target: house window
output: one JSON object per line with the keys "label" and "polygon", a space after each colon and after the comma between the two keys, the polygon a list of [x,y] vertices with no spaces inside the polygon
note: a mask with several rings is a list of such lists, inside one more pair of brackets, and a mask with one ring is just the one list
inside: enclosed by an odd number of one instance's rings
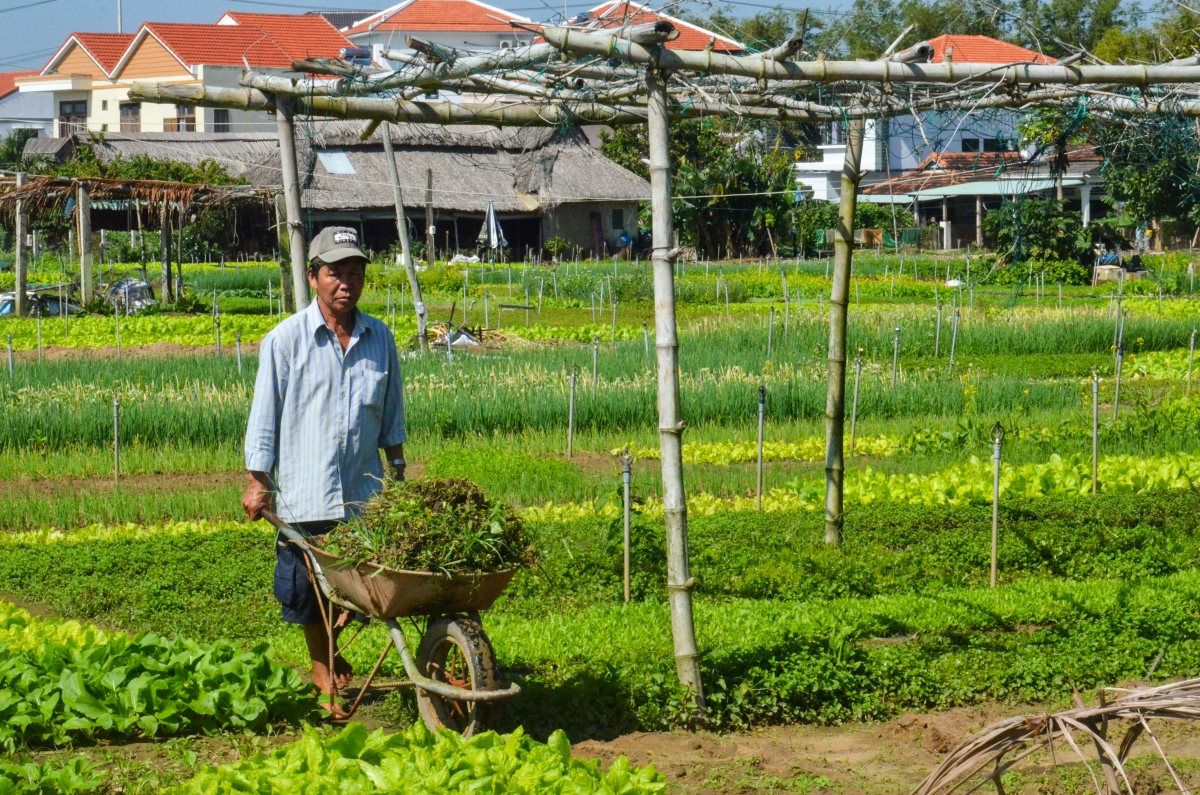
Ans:
{"label": "house window", "polygon": [[215,109],[213,115],[213,132],[218,133],[230,133],[230,117],[228,109]]}
{"label": "house window", "polygon": [[976,153],[982,151],[982,143],[980,138],[964,138],[962,140],[962,152],[967,153]]}
{"label": "house window", "polygon": [[102,100],[101,104],[101,108],[104,112],[108,110],[108,101],[106,100]]}
{"label": "house window", "polygon": [[173,132],[186,132],[195,131],[196,125],[195,106],[176,105],[176,117],[164,119],[164,131]]}
{"label": "house window", "polygon": [[136,133],[141,131],[140,103],[126,102],[122,102],[119,109],[120,113],[120,128],[121,132],[131,132]]}
{"label": "house window", "polygon": [[998,139],[983,139],[983,152],[1002,152],[1015,151],[1015,143],[1009,139],[1000,138]]}
{"label": "house window", "polygon": [[85,99],[81,101],[60,101],[59,126],[59,134],[61,138],[74,133],[85,132],[87,125],[87,103]]}
{"label": "house window", "polygon": [[625,224],[624,209],[613,209],[611,213],[611,229],[616,230],[625,230]]}

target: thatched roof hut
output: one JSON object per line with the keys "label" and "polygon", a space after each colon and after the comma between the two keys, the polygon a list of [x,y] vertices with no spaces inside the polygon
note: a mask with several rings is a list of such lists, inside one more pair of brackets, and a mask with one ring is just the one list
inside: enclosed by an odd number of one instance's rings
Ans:
{"label": "thatched roof hut", "polygon": [[[438,248],[471,249],[490,201],[514,250],[537,249],[549,237],[562,236],[584,252],[609,252],[620,248],[621,234],[636,237],[637,202],[649,199],[649,183],[601,155],[578,129],[502,128],[475,126],[389,125],[413,240],[424,240],[427,173],[433,173],[432,203]],[[358,138],[358,123],[322,121],[298,125],[297,150],[305,214],[311,232],[333,223],[359,226],[371,248],[382,249],[396,240],[393,188],[383,152],[381,127],[366,143]],[[140,133],[110,132],[77,141],[90,147],[101,162],[145,156],[197,165],[208,159],[221,164],[232,177],[243,177],[253,186],[276,189],[281,183],[277,137],[263,133]]]}

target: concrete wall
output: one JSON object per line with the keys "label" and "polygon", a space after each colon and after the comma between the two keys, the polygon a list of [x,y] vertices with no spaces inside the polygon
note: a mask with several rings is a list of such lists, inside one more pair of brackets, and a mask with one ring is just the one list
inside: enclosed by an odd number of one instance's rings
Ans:
{"label": "concrete wall", "polygon": [[[621,231],[627,231],[636,243],[638,202],[625,202],[561,203],[543,218],[543,239],[560,236],[584,251],[584,256],[595,256],[591,213],[600,213],[607,243],[610,247]],[[624,219],[623,228],[613,228],[613,210],[623,211]]]}
{"label": "concrete wall", "polygon": [[14,92],[0,100],[0,137],[5,137],[16,129],[38,128],[40,137],[52,137],[55,112],[52,98],[47,94]]}
{"label": "concrete wall", "polygon": [[892,172],[913,170],[932,153],[959,153],[963,151],[963,139],[1005,139],[1016,143],[1018,116],[1010,111],[988,111],[961,115],[933,113],[921,114],[921,124],[910,116],[901,116],[889,119],[887,124],[888,160],[875,168],[882,171],[890,166]]}

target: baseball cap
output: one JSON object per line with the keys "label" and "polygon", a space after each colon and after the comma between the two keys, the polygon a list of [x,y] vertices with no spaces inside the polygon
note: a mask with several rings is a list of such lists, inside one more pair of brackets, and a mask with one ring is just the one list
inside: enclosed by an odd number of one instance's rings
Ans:
{"label": "baseball cap", "polygon": [[317,260],[329,264],[352,258],[360,259],[365,263],[368,259],[359,247],[359,238],[357,230],[347,227],[326,227],[310,242],[309,255],[310,260]]}

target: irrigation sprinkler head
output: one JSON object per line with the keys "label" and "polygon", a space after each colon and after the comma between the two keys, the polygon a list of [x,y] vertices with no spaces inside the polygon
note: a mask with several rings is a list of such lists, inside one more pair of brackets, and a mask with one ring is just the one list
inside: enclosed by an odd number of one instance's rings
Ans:
{"label": "irrigation sprinkler head", "polygon": [[992,434],[993,440],[996,445],[1000,445],[1003,441],[1005,434],[1005,430],[1000,422],[998,420],[992,428]]}
{"label": "irrigation sprinkler head", "polygon": [[622,465],[624,471],[628,472],[630,469],[635,457],[633,453],[627,445],[618,452],[617,457]]}
{"label": "irrigation sprinkler head", "polygon": [[759,400],[760,406],[765,404],[766,400],[767,388],[765,384],[761,384],[759,387]]}

